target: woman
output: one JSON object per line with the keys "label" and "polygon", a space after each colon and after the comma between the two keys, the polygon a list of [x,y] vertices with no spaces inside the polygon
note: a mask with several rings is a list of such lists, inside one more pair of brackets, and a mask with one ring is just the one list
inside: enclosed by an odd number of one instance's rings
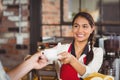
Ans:
{"label": "woman", "polygon": [[95,25],[94,21],[92,17],[89,13],[83,12],[78,12],[80,13],[76,14],[72,22],[72,30],[74,39],[72,43],[70,44],[60,46],[65,49],[66,49],[66,51],[59,54],[59,59],[62,64],[60,70],[60,78],[63,80],[81,80],[86,77],[90,74],[94,72],[98,72],[99,68],[100,69],[103,59],[103,52],[102,48],[98,48],[93,46],[94,35]]}

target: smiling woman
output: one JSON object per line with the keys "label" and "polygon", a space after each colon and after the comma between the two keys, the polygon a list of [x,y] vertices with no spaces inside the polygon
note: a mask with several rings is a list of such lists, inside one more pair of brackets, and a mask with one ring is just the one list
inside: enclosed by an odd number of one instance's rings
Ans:
{"label": "smiling woman", "polygon": [[[58,55],[61,56],[59,59],[62,64],[61,65],[59,64],[60,67],[60,78],[63,80],[81,80],[88,76],[89,75],[94,72],[98,72],[98,71],[100,68],[102,64],[103,60],[103,52],[102,48],[94,47],[94,34],[95,26],[94,21],[92,17],[89,13],[83,12],[81,12],[77,13],[73,19],[72,24],[72,30],[74,39],[73,40],[70,44],[65,44],[61,45],[61,48],[66,50]],[[59,63],[59,60],[58,62]]]}

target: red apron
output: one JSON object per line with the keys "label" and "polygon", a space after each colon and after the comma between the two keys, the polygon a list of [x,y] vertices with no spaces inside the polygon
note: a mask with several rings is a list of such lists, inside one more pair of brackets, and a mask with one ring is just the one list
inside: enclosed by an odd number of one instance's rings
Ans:
{"label": "red apron", "polygon": [[[60,78],[63,80],[83,80],[79,78],[78,75],[77,71],[69,64],[63,64],[61,67],[60,74]],[[69,54],[71,52],[71,48],[72,46],[71,44],[68,50]],[[86,61],[86,56],[84,59],[84,64]]]}

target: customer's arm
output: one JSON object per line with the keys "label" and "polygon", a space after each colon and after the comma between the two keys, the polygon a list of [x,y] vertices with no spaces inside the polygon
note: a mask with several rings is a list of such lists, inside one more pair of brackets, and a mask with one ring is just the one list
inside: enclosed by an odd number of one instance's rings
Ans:
{"label": "customer's arm", "polygon": [[11,71],[9,72],[8,73],[8,74],[11,79],[12,80],[17,80],[21,78],[25,75],[30,71],[33,69],[40,69],[46,66],[47,64],[47,60],[44,55],[43,55],[39,52],[35,54],[32,56],[32,57],[25,61],[17,67]]}

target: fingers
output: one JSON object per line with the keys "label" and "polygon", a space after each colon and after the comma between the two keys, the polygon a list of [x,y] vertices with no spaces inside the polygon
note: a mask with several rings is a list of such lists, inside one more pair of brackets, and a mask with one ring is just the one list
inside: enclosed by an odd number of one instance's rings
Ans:
{"label": "fingers", "polygon": [[62,60],[63,59],[67,58],[71,58],[72,55],[71,54],[67,52],[62,52],[64,53],[60,53],[58,56],[58,59]]}
{"label": "fingers", "polygon": [[37,52],[37,53],[39,56],[39,60],[42,61],[42,60],[48,62],[47,58],[46,57],[43,53],[44,52]]}
{"label": "fingers", "polygon": [[64,64],[70,63],[72,59],[72,55],[71,54],[67,52],[62,52],[64,53],[60,53],[58,56],[58,60]]}
{"label": "fingers", "polygon": [[39,58],[40,59],[44,58],[43,52],[41,51],[37,52],[36,54]]}
{"label": "fingers", "polygon": [[63,59],[67,57],[67,52],[63,52],[59,54],[58,55],[58,59],[61,59],[59,60]]}

